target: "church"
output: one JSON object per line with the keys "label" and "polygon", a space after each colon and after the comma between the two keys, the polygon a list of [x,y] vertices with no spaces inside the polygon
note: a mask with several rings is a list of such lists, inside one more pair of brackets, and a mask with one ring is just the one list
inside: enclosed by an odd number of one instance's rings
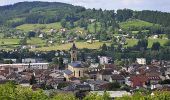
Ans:
{"label": "church", "polygon": [[84,77],[85,73],[86,70],[87,72],[88,66],[86,64],[80,61],[78,61],[78,55],[77,57],[78,53],[78,49],[75,44],[74,42],[70,50],[71,59],[71,63],[68,64],[68,68],[65,70],[64,71],[64,77],[65,75],[66,79],[70,79],[68,78],[74,77],[79,78]]}

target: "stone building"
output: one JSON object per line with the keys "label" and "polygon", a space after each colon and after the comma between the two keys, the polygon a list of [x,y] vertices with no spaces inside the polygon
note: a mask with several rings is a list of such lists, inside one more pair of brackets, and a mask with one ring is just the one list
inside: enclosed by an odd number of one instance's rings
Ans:
{"label": "stone building", "polygon": [[[79,62],[77,58],[78,50],[74,42],[73,45],[71,49],[70,50],[71,59],[71,63],[68,64],[68,68],[64,71],[66,73],[64,73],[66,78],[68,78],[72,77],[81,78],[79,77],[84,77],[85,73],[86,69],[87,71],[88,66],[84,63],[80,61]],[[68,75],[68,77],[67,77],[67,73]],[[70,72],[68,73],[66,72]]]}

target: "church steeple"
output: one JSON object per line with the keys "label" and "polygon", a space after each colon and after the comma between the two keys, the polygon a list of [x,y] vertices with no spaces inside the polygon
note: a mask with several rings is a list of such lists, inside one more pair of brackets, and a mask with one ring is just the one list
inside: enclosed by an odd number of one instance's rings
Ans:
{"label": "church steeple", "polygon": [[77,50],[77,48],[74,42],[71,49],[72,50]]}
{"label": "church steeple", "polygon": [[71,57],[71,62],[73,62],[77,61],[77,48],[74,42],[70,50],[72,51],[70,51]]}

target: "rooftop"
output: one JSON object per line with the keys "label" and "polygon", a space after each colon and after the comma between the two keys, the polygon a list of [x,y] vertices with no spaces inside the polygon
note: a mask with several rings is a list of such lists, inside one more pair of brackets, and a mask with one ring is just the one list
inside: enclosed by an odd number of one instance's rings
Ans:
{"label": "rooftop", "polygon": [[68,75],[71,75],[73,72],[69,70],[64,70],[63,72]]}
{"label": "rooftop", "polygon": [[[117,97],[121,97],[125,95],[132,95],[128,92],[124,91],[106,91],[110,96],[112,98]],[[103,95],[104,93],[104,91],[91,91],[91,93],[96,93],[100,95]]]}
{"label": "rooftop", "polygon": [[69,65],[73,67],[82,67],[82,65],[80,61],[76,61],[69,64]]}

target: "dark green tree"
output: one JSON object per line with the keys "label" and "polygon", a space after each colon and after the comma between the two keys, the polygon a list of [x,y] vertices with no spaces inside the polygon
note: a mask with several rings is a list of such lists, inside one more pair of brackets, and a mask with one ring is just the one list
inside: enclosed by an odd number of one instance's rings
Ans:
{"label": "dark green tree", "polygon": [[161,46],[159,42],[154,42],[151,49],[154,50],[159,51],[160,47]]}
{"label": "dark green tree", "polygon": [[32,75],[30,81],[30,85],[36,84],[37,82],[34,75]]}

